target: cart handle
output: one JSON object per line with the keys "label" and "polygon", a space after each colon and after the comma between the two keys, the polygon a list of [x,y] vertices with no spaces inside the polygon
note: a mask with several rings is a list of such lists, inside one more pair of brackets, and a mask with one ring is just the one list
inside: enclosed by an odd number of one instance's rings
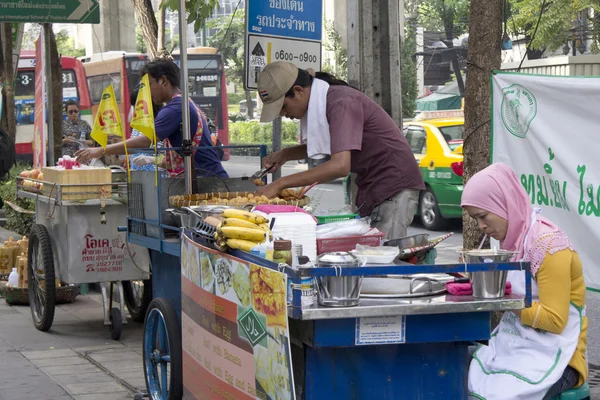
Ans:
{"label": "cart handle", "polygon": [[127,226],[118,226],[117,229],[118,232],[127,232]]}

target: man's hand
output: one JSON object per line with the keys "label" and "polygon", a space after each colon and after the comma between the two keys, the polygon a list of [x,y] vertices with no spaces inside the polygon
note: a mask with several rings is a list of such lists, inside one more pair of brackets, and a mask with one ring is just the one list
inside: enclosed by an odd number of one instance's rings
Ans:
{"label": "man's hand", "polygon": [[85,164],[89,163],[93,159],[97,159],[101,158],[104,154],[104,150],[101,146],[96,148],[80,149],[74,154],[78,162]]}
{"label": "man's hand", "polygon": [[285,164],[288,161],[283,150],[280,151],[276,152],[269,155],[263,159],[262,164],[263,168],[267,168],[271,171],[275,171]]}
{"label": "man's hand", "polygon": [[155,158],[154,156],[140,155],[133,159],[133,163],[137,165],[137,166],[141,166],[155,163]]}
{"label": "man's hand", "polygon": [[275,181],[265,186],[259,187],[258,187],[256,191],[256,196],[260,196],[263,195],[269,198],[277,197],[280,193],[282,189],[279,184],[279,181]]}

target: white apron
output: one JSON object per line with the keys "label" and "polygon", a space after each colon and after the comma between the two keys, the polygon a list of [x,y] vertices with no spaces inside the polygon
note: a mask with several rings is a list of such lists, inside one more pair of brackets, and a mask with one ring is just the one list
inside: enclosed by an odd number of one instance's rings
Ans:
{"label": "white apron", "polygon": [[[506,311],[498,327],[493,331],[488,346],[480,345],[474,354],[470,365],[468,385],[470,399],[489,400],[541,400],[554,383],[559,380],[575,352],[581,330],[582,311],[571,303],[566,327],[560,335],[531,328],[522,324],[519,317],[512,312]],[[507,280],[511,282],[513,294],[525,296],[525,271],[508,271]],[[537,283],[532,279],[532,301],[540,301]],[[537,210],[532,213],[532,223],[525,237],[525,246],[531,229],[536,222]]]}

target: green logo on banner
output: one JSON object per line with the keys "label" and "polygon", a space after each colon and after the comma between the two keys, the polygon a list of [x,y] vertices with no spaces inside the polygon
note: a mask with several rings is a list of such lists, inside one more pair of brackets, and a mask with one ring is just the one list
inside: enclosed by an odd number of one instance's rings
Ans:
{"label": "green logo on banner", "polygon": [[243,331],[245,335],[253,347],[260,342],[264,338],[268,335],[265,327],[254,310],[251,307],[247,312],[238,317],[238,325]]}
{"label": "green logo on banner", "polygon": [[503,94],[503,98],[501,106],[501,115],[503,124],[510,133],[519,138],[525,138],[532,122],[536,116],[537,112],[537,101],[534,95],[524,87],[518,84],[514,84],[502,89]]}

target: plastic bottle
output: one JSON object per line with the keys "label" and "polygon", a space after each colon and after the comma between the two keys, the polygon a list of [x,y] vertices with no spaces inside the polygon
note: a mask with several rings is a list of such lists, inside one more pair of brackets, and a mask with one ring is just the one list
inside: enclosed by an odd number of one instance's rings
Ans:
{"label": "plastic bottle", "polygon": [[8,279],[8,284],[12,287],[18,287],[19,279],[17,271],[17,270],[18,269],[13,267]]}
{"label": "plastic bottle", "polygon": [[267,244],[265,258],[268,260],[273,261],[274,247],[274,246],[273,242],[270,242]]}
{"label": "plastic bottle", "polygon": [[87,140],[86,139],[86,133],[83,131],[82,131],[80,136],[80,140],[83,141]]}

